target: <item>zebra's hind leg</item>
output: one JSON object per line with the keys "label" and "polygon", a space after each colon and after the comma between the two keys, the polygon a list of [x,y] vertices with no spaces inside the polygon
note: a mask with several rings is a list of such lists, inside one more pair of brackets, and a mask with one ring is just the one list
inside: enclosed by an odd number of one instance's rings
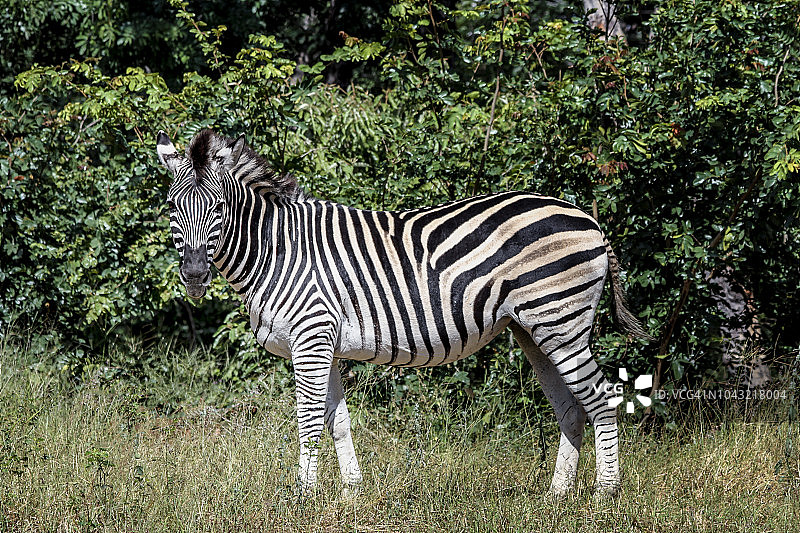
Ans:
{"label": "zebra's hind leg", "polygon": [[346,498],[356,495],[360,484],[362,480],[362,476],[356,456],[352,439],[350,419],[344,396],[340,372],[337,366],[337,362],[334,358],[330,371],[325,409],[325,424],[332,436],[339,463],[341,476],[344,487],[341,495]]}
{"label": "zebra's hind leg", "polygon": [[547,354],[569,389],[583,407],[595,430],[596,470],[596,495],[601,496],[615,495],[620,489],[620,476],[618,452],[618,432],[615,408],[608,405],[611,396],[607,382],[589,349],[588,338],[577,348],[573,345],[568,349],[557,349]]}
{"label": "zebra's hind leg", "polygon": [[533,367],[543,391],[555,410],[561,433],[558,453],[552,481],[549,489],[551,493],[559,497],[565,495],[573,489],[576,480],[579,455],[586,418],[586,412],[567,387],[555,366],[536,345],[529,334],[521,327],[512,323],[511,328],[515,338]]}
{"label": "zebra's hind leg", "polygon": [[[585,412],[595,431],[596,469],[596,489],[599,496],[617,494],[620,486],[620,474],[618,452],[618,432],[616,416],[616,409],[609,405],[610,394],[607,382],[589,349],[588,342],[590,328],[586,328],[583,333],[563,343],[561,334],[544,335],[549,341],[540,349],[525,329],[527,345],[520,344],[525,351],[525,345],[536,347],[539,352],[545,354],[551,366],[542,364],[543,369],[548,369],[552,375],[554,369],[560,377],[562,382]],[[557,410],[556,402],[551,401]],[[553,378],[551,382],[559,381]]]}

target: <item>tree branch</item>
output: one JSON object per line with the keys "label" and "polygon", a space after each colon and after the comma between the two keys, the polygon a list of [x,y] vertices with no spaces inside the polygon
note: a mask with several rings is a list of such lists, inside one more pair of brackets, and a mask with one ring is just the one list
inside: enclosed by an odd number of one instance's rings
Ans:
{"label": "tree branch", "polygon": [[776,74],[774,82],[774,104],[777,108],[779,101],[779,93],[778,95],[779,79],[783,72],[784,66],[787,60],[791,50],[791,48],[787,48],[782,60],[781,64]]}
{"label": "tree branch", "polygon": [[186,312],[190,329],[190,348],[194,348],[196,344],[197,338],[197,333],[192,311],[191,307],[188,303],[184,298],[178,298],[183,307]]}
{"label": "tree branch", "polygon": [[500,79],[502,71],[502,66],[504,55],[504,31],[506,23],[505,10],[505,5],[502,12],[502,21],[500,35],[500,52],[498,62],[498,69],[495,82],[495,90],[491,102],[489,122],[487,125],[481,158],[477,175],[473,187],[473,195],[478,193],[478,185],[483,174],[485,160],[488,149],[491,132],[495,116],[496,104],[500,90]]}

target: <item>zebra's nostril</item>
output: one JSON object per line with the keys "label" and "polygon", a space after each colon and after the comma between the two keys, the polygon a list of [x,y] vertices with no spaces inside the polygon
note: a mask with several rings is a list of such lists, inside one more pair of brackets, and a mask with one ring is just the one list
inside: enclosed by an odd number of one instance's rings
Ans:
{"label": "zebra's nostril", "polygon": [[201,271],[195,272],[182,270],[181,272],[184,283],[188,285],[207,285],[211,280],[211,275],[210,270],[207,266]]}
{"label": "zebra's nostril", "polygon": [[181,273],[183,274],[183,278],[187,281],[199,283],[206,277],[209,271],[208,266],[204,266],[201,268],[182,268]]}

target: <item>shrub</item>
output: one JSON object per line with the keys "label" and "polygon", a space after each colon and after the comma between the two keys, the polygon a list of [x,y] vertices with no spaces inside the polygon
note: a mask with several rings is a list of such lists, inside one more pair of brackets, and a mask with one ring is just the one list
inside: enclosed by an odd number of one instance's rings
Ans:
{"label": "shrub", "polygon": [[[0,171],[4,178],[1,213],[0,321],[44,324],[58,334],[89,349],[73,352],[66,364],[79,368],[114,333],[156,336],[178,330],[239,354],[242,380],[259,370],[261,362],[235,297],[217,279],[200,313],[183,302],[163,206],[168,177],[156,165],[153,134],[163,127],[183,145],[203,126],[230,134],[245,132],[251,144],[280,170],[296,173],[310,193],[365,208],[390,209],[417,207],[484,192],[526,188],[569,200],[588,210],[596,201],[601,225],[627,264],[630,301],[662,343],[661,347],[632,345],[612,329],[608,300],[603,300],[593,348],[604,364],[641,373],[655,370],[675,385],[715,376],[721,363],[712,350],[720,319],[706,285],[707,274],[729,264],[754,294],[771,342],[784,354],[798,342],[800,267],[797,171],[800,164],[800,68],[797,61],[799,8],[795,4],[697,1],[664,3],[648,22],[637,45],[599,39],[578,16],[565,12],[560,19],[537,19],[527,3],[512,1],[451,8],[442,4],[403,0],[392,7],[379,42],[346,35],[344,45],[315,65],[297,65],[274,36],[256,35],[233,57],[222,48],[225,27],[206,27],[179,1],[172,4],[208,63],[202,69],[186,72],[178,88],[171,88],[161,74],[138,68],[109,73],[92,58],[32,68],[16,77],[17,93],[2,95],[0,120],[4,133]],[[502,338],[477,357],[462,361],[447,386],[469,399],[473,390],[518,390],[530,376],[508,358],[515,353]],[[340,62],[362,65],[362,72],[380,72],[377,78],[359,80],[345,89],[323,83],[323,72]],[[386,397],[411,384],[407,377],[387,385]]]}

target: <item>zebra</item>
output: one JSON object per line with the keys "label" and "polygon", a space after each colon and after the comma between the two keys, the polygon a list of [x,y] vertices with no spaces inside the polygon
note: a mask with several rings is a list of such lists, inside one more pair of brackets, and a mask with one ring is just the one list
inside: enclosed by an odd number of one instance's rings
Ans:
{"label": "zebra", "polygon": [[324,427],[332,434],[344,491],[356,489],[363,480],[354,448],[337,359],[348,359],[401,367],[425,367],[449,363],[469,356],[510,326],[555,411],[561,436],[550,492],[560,497],[574,488],[584,427],[588,417],[595,430],[597,494],[615,494],[620,486],[616,409],[608,404],[612,390],[589,350],[589,339],[607,273],[611,276],[616,320],[628,333],[643,339],[651,339],[626,305],[618,261],[598,222],[567,201],[527,192],[504,192],[455,201],[432,207],[397,212],[361,210],[306,195],[292,176],[279,174],[247,144],[243,135],[234,140],[204,128],[192,138],[182,156],[162,130],[156,137],[158,160],[174,175],[167,196],[171,232],[180,260],[179,275],[189,297],[202,298],[210,281],[212,263],[243,300],[255,338],[267,351],[291,360],[294,371],[299,439],[299,481],[302,488],[312,490],[317,482],[317,449]]}

